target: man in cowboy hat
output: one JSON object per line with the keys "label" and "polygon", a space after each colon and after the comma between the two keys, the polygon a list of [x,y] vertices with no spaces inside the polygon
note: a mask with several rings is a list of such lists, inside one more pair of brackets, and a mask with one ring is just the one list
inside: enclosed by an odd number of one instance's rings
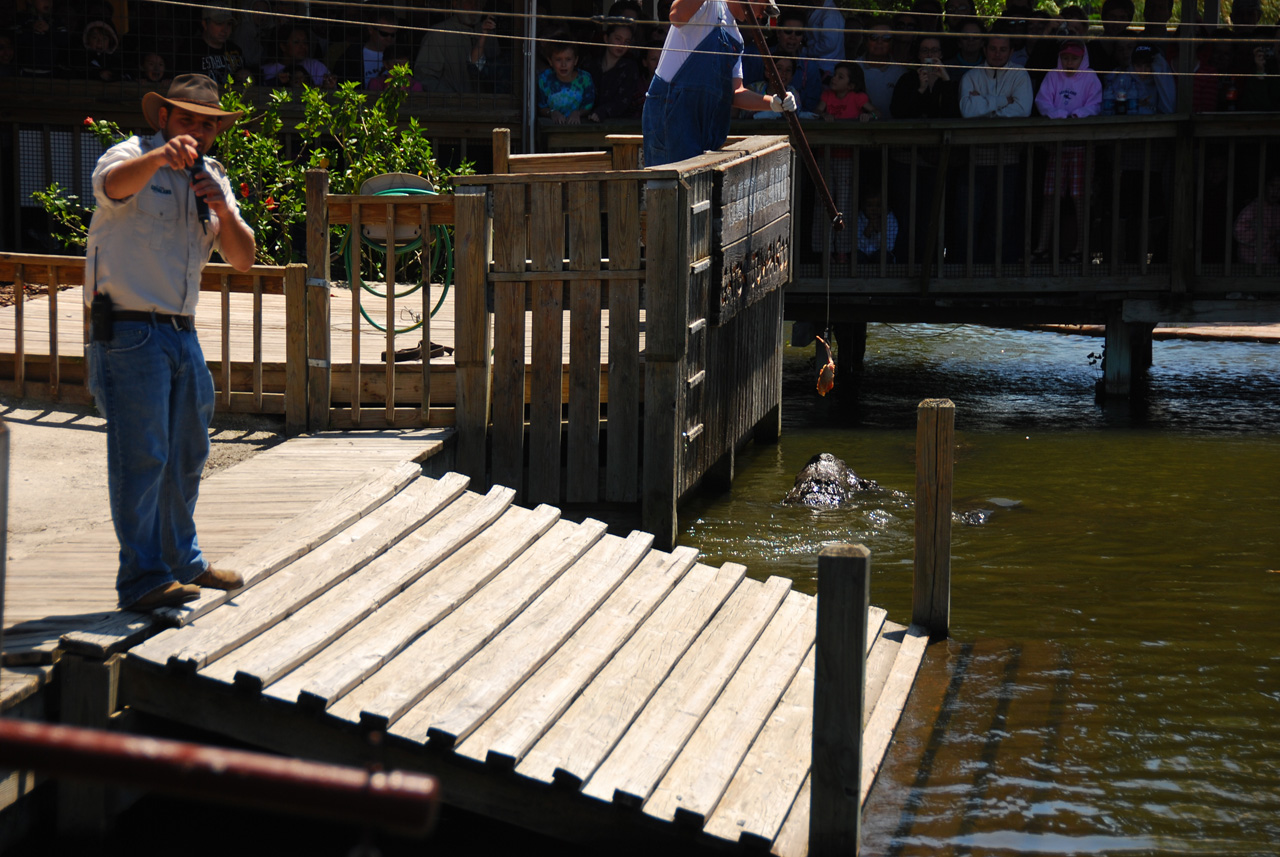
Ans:
{"label": "man in cowboy hat", "polygon": [[216,137],[242,114],[221,110],[217,85],[207,76],[191,74],[175,78],[166,97],[150,91],[142,100],[143,113],[156,134],[129,138],[106,151],[92,173],[97,208],[88,235],[85,301],[91,315],[91,341],[87,348],[89,388],[107,421],[109,501],[120,549],[117,585],[120,607],[139,610],[178,605],[199,597],[199,586],[228,590],[243,585],[239,575],[210,567],[198,546],[193,516],[201,474],[209,450],[208,429],[214,408],[214,387],[193,326],[201,273],[214,248],[235,268],[246,271],[255,261],[255,236],[241,216],[223,166],[205,157]]}

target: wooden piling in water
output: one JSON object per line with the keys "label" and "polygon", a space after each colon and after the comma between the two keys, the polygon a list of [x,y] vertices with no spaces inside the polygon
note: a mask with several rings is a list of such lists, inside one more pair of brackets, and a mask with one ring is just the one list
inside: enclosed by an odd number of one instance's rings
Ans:
{"label": "wooden piling in water", "polygon": [[828,545],[819,552],[812,750],[809,855],[815,857],[856,854],[860,840],[861,809],[862,729],[866,679],[866,643],[869,605],[870,550],[860,545]]}
{"label": "wooden piling in water", "polygon": [[932,639],[946,638],[949,631],[950,586],[950,550],[952,487],[954,464],[954,404],[948,399],[927,399],[919,403],[916,448],[916,516],[912,624],[927,628]]}

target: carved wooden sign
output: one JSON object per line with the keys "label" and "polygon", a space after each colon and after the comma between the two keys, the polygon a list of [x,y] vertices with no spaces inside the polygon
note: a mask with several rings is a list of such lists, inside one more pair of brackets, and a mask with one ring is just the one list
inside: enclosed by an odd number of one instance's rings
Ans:
{"label": "carved wooden sign", "polygon": [[719,289],[710,302],[709,315],[711,324],[722,324],[745,308],[789,281],[791,272],[790,219],[793,153],[788,143],[781,143],[717,168],[714,201],[719,217],[719,237],[713,255],[715,274],[712,281]]}

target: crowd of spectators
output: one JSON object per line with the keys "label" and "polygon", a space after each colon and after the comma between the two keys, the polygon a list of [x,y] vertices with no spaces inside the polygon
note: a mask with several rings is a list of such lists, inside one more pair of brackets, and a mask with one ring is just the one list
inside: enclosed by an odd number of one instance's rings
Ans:
{"label": "crowd of spectators", "polygon": [[[800,104],[799,117],[820,121],[880,122],[1042,116],[1061,122],[1097,115],[1163,115],[1176,110],[1176,73],[1184,43],[1170,26],[1171,0],[1146,0],[1137,24],[1133,0],[1104,0],[1093,26],[1081,5],[1063,5],[1054,13],[1034,8],[1039,0],[1009,0],[993,21],[977,13],[973,0],[915,0],[908,10],[879,14],[841,8],[830,0],[785,8],[769,30],[770,49],[784,83]],[[384,88],[394,65],[412,66],[411,90],[448,94],[513,93],[523,9],[512,0],[449,0],[435,5],[408,0],[334,6],[331,15],[300,19],[283,0],[220,0],[204,6],[126,0],[11,0],[0,14],[0,76],[55,77],[107,82],[133,80],[163,88],[177,73],[198,72],[277,87],[334,87],[347,80],[374,91]],[[546,15],[538,21],[537,110],[545,124],[638,120],[667,27],[636,0],[616,0],[600,17]],[[980,261],[992,260],[997,244],[1009,260],[1021,252],[1021,223],[1031,218],[1037,260],[1063,239],[1063,258],[1076,259],[1086,230],[1087,173],[1083,146],[1066,145],[1053,158],[1029,157],[1017,147],[975,147],[966,154],[977,180],[946,187],[949,231],[972,218],[981,224],[1003,209],[1006,234],[981,228],[972,244],[948,233],[947,248],[962,245]],[[1276,30],[1262,22],[1259,0],[1233,0],[1230,26],[1198,27],[1191,67],[1193,111],[1280,111],[1280,68]],[[851,149],[836,146],[827,162],[834,195],[859,212],[860,233],[825,246],[841,262],[874,240],[892,260],[906,257],[897,225],[924,208],[935,193],[937,151],[891,152],[886,196],[877,173],[853,177]],[[1126,188],[1147,187],[1146,209],[1160,211],[1171,167],[1161,145],[1147,162],[1133,145],[1117,145],[1113,153]],[[1237,217],[1253,199],[1254,222],[1272,218],[1266,179],[1237,165]],[[743,61],[743,82],[760,91],[766,87],[763,60],[749,38]],[[1127,228],[1135,228],[1141,194],[1123,194]],[[1034,208],[1023,212],[1025,182],[1034,182]],[[1051,227],[1061,209],[1063,233],[1054,236]],[[1210,152],[1206,169],[1219,169],[1218,157]],[[1258,253],[1253,258],[1276,256],[1280,246]],[[867,191],[852,200],[853,185]]]}
{"label": "crowd of spectators", "polygon": [[[803,106],[830,121],[914,121],[1042,117],[1061,122],[1102,115],[1155,115],[1175,112],[1181,34],[1170,26],[1171,0],[1146,0],[1138,24],[1132,0],[1104,0],[1095,29],[1080,6],[1064,5],[1054,14],[1033,8],[1036,0],[1008,0],[1002,14],[990,21],[978,15],[971,0],[917,0],[907,11],[863,17],[853,12],[836,21],[828,3],[820,8],[782,14],[771,52],[787,59],[780,69]],[[1090,184],[1084,144],[1065,144],[1060,147],[974,146],[953,153],[946,194],[944,243],[947,260],[993,261],[998,250],[1006,263],[1023,258],[1023,225],[1031,222],[1032,261],[1046,261],[1055,250],[1063,262],[1079,263],[1087,234]],[[830,145],[825,178],[839,207],[857,210],[856,234],[813,232],[813,251],[828,251],[838,265],[850,260],[902,262],[908,254],[899,224],[914,215],[921,230],[938,179],[937,152],[926,147],[889,151],[885,199],[879,158],[866,158],[854,177],[850,148]],[[1258,0],[1234,0],[1231,26],[1199,30],[1196,54],[1190,58],[1194,112],[1280,110],[1280,70],[1276,29],[1263,25]],[[1166,254],[1163,215],[1171,178],[1172,148],[1158,140],[1148,153],[1140,142],[1099,148],[1093,176],[1119,174],[1123,188],[1119,212],[1127,261],[1135,261],[1144,227],[1150,260]],[[1236,221],[1237,259],[1272,259],[1280,254],[1272,196],[1280,200],[1280,180],[1258,175],[1258,147],[1243,144],[1233,177]],[[749,48],[743,76],[749,86],[764,74]],[[831,30],[840,27],[843,55],[831,55]],[[1221,153],[1206,143],[1206,163],[1219,170]],[[1096,218],[1112,198],[1109,192],[1091,208]],[[1222,247],[1207,246],[1204,259],[1222,258]],[[815,204],[813,223],[825,221],[820,206]],[[807,69],[816,69],[822,85],[811,82]],[[1002,224],[992,229],[997,211],[1003,211]],[[1247,248],[1242,229],[1254,236]],[[834,58],[830,71],[818,64]],[[1204,194],[1211,207],[1215,189]]]}
{"label": "crowd of spectators", "polygon": [[310,18],[286,0],[215,0],[206,4],[157,3],[146,0],[5,0],[0,5],[0,76],[140,82],[165,88],[175,75],[202,72],[221,82],[231,79],[284,88],[307,85],[330,90],[346,80],[374,90],[385,86],[388,70],[399,62],[413,68],[413,90],[461,94],[512,91],[512,33],[520,27],[516,17],[482,14],[482,0],[457,0],[435,4],[349,4],[330,7]]}

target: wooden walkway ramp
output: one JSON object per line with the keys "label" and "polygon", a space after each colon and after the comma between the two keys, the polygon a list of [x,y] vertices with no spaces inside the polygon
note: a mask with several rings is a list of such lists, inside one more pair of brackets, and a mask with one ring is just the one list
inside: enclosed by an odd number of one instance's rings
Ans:
{"label": "wooden walkway ramp", "polygon": [[[119,665],[119,704],[293,755],[359,764],[376,763],[438,774],[449,803],[572,841],[764,847],[781,856],[807,851],[815,662],[816,598],[792,590],[786,579],[753,580],[736,564],[710,568],[688,547],[658,552],[647,534],[611,535],[598,521],[568,522],[553,507],[516,507],[510,488],[473,493],[462,475],[418,476],[408,466],[396,492],[357,490],[243,546],[221,563],[239,569],[251,585],[233,596],[218,592],[163,617],[175,625],[109,661]],[[870,609],[861,788],[864,801],[917,673],[927,639],[923,631],[886,621],[883,609]],[[120,644],[99,633],[72,633],[62,641],[70,652],[108,657]]]}

